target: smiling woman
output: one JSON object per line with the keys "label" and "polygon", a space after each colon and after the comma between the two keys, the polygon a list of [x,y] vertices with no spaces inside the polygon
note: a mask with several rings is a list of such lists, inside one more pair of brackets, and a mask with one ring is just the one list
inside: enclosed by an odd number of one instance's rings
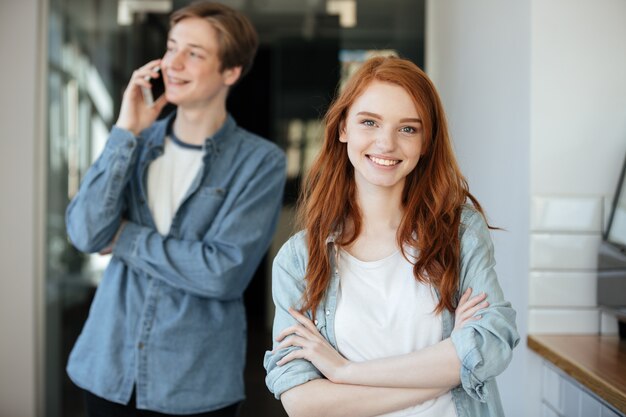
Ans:
{"label": "smiling woman", "polygon": [[284,244],[273,263],[273,296],[276,306],[273,349],[265,354],[268,388],[282,403],[290,416],[403,416],[442,417],[495,416],[504,415],[494,378],[506,368],[519,339],[515,324],[515,312],[503,296],[494,269],[493,246],[481,206],[471,194],[454,158],[442,106],[436,91],[426,74],[410,61],[392,57],[369,59],[352,77],[326,113],[324,144],[309,173],[300,204],[300,218],[304,229]]}
{"label": "smiling woman", "polygon": [[386,82],[373,81],[368,88],[353,102],[338,140],[347,144],[347,153],[355,172],[355,180],[358,189],[364,191],[369,186],[397,188],[400,193],[403,188],[406,177],[416,166],[420,157],[423,139],[420,118],[410,95],[400,86]]}

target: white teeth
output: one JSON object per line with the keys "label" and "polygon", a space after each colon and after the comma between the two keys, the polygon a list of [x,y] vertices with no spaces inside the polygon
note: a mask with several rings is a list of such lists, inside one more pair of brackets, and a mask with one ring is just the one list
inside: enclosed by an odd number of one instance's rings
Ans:
{"label": "white teeth", "polygon": [[370,160],[379,165],[388,166],[392,166],[397,164],[401,161],[397,160],[393,160],[378,158],[377,157],[369,156]]}
{"label": "white teeth", "polygon": [[170,83],[177,84],[183,83],[184,81],[180,79],[171,77],[168,77],[168,81],[169,79]]}

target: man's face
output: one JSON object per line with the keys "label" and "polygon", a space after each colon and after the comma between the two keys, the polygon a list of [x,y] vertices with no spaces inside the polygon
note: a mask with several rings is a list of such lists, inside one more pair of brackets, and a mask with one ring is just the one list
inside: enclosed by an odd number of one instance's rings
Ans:
{"label": "man's face", "polygon": [[168,101],[179,106],[190,107],[200,107],[209,106],[219,100],[225,100],[229,87],[235,83],[240,73],[240,67],[220,71],[221,64],[218,54],[219,50],[218,33],[211,23],[201,18],[191,17],[179,21],[170,31],[167,43],[167,50],[161,63],[166,89],[166,96]]}

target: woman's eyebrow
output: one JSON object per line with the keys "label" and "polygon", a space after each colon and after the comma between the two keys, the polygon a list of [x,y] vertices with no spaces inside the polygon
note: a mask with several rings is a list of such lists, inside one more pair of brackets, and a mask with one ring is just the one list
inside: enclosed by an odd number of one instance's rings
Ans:
{"label": "woman's eyebrow", "polygon": [[421,119],[419,118],[404,118],[399,121],[402,123],[422,123]]}
{"label": "woman's eyebrow", "polygon": [[362,111],[357,113],[357,116],[361,115],[370,117],[380,119],[383,117],[377,114],[365,111]]}
{"label": "woman's eyebrow", "polygon": [[[383,119],[383,117],[382,116],[375,113],[370,112],[366,111],[362,111],[357,113],[357,116],[366,116],[378,119]],[[421,119],[419,118],[404,118],[399,120],[400,123],[422,123]]]}

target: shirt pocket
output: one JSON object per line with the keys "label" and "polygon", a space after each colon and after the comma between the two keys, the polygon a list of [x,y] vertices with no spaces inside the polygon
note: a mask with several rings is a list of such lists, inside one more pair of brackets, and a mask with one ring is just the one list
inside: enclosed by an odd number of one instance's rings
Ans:
{"label": "shirt pocket", "polygon": [[226,188],[203,186],[194,193],[185,204],[183,208],[184,212],[184,216],[182,220],[181,229],[182,237],[186,239],[201,240],[208,231],[220,211],[223,207],[227,192]]}

